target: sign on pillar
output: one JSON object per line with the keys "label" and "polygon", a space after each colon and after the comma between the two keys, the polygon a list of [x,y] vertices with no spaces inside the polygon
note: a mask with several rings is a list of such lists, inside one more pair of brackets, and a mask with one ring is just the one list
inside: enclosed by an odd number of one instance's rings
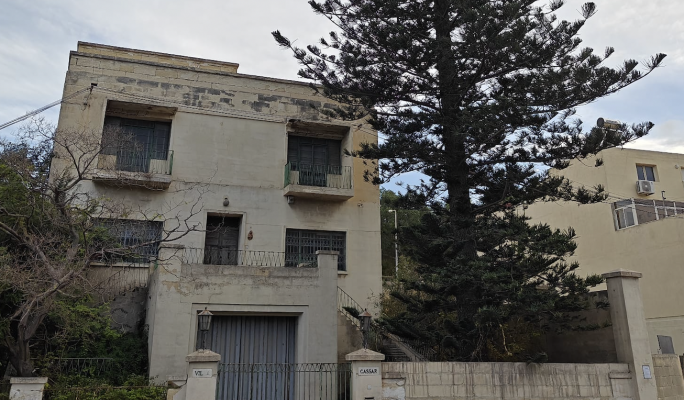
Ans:
{"label": "sign on pillar", "polygon": [[362,349],[346,355],[346,360],[351,361],[352,367],[352,400],[382,400],[382,388],[381,363],[385,357],[383,354],[366,349]]}

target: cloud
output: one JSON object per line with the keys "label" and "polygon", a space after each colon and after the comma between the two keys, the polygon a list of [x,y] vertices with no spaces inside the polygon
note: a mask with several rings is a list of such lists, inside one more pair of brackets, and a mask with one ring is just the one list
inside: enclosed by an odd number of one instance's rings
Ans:
{"label": "cloud", "polygon": [[[335,27],[323,17],[314,14],[305,0],[277,0],[241,1],[207,0],[200,1],[150,0],[89,1],[85,0],[4,0],[0,21],[0,77],[0,123],[10,120],[61,97],[69,53],[80,40],[240,63],[240,72],[296,80],[299,67],[290,52],[279,49],[269,33],[274,30],[280,30],[300,47],[315,43]],[[600,53],[609,45],[617,49],[609,64],[618,66],[626,57],[642,61],[658,52],[668,53],[664,67],[645,79],[614,95],[581,108],[579,114],[588,129],[600,117],[619,119],[625,122],[653,121],[656,125],[651,135],[636,142],[633,146],[655,150],[684,151],[681,105],[684,99],[684,2],[659,0],[595,0],[599,12],[579,31],[584,45],[593,47]],[[566,6],[562,8],[559,17],[574,20],[580,17],[578,10],[586,0],[567,0]],[[56,109],[45,115],[56,122]],[[410,184],[414,179],[410,176],[405,181]]]}

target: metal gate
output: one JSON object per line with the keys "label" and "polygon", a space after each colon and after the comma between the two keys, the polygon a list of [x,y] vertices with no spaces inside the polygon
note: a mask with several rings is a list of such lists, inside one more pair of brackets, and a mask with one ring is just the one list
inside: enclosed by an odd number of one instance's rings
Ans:
{"label": "metal gate", "polygon": [[351,364],[336,364],[316,363],[294,364],[239,364],[221,363],[219,367],[217,385],[217,399],[222,400],[333,400],[351,400]]}

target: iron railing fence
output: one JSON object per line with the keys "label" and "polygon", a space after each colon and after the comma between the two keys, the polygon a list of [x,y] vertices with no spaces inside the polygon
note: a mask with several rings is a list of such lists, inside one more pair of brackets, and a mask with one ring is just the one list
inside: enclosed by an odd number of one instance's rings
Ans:
{"label": "iron railing fence", "polygon": [[[371,320],[370,332],[368,334],[368,344],[370,348],[376,351],[382,352],[385,345],[385,341],[389,341],[397,348],[406,353],[407,352],[422,361],[434,361],[439,358],[437,352],[429,346],[427,346],[419,341],[404,339],[388,331],[376,322]],[[349,320],[358,327],[361,328],[361,324],[359,316],[365,309],[342,289],[338,286],[338,294],[337,298],[338,310]],[[388,358],[387,361],[394,361]]]}
{"label": "iron railing fence", "polygon": [[42,369],[46,369],[40,373],[51,375],[56,374],[65,375],[72,375],[99,376],[106,373],[111,372],[114,364],[114,358],[58,358],[47,361],[46,365]]}
{"label": "iron railing fence", "polygon": [[351,400],[351,377],[352,371],[351,364],[320,363],[280,364],[271,363],[251,364],[235,364],[225,363],[219,365],[217,384],[217,400],[239,399],[266,400]]}
{"label": "iron railing fence", "polygon": [[182,253],[181,262],[185,264],[194,264],[240,266],[269,267],[286,267],[317,268],[317,258],[316,254],[300,254],[288,252],[259,251],[247,250],[236,250],[229,248],[186,248]]}
{"label": "iron railing fence", "polygon": [[43,400],[99,400],[104,398],[109,399],[129,399],[152,400],[167,400],[168,386],[113,386],[103,385],[101,386],[54,387],[50,386],[43,391]]}
{"label": "iron railing fence", "polygon": [[173,150],[160,154],[147,151],[122,149],[118,149],[110,154],[101,153],[98,158],[98,168],[102,170],[111,171],[119,171],[149,174],[172,175],[174,152]]}
{"label": "iron railing fence", "polygon": [[352,172],[350,166],[341,166],[325,165],[307,164],[295,162],[288,162],[285,167],[285,186],[294,185],[312,186],[343,189],[352,189]]}

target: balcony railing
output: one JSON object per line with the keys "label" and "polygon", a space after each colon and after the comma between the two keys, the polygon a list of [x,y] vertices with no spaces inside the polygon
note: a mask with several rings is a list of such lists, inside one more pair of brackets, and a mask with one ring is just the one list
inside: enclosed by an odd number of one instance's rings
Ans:
{"label": "balcony railing", "polygon": [[310,164],[304,164],[296,162],[291,162],[285,165],[285,188],[289,185],[296,185],[343,189],[352,189],[352,181],[351,166],[345,166],[320,165]]}
{"label": "balcony railing", "polygon": [[317,267],[317,254],[303,254],[283,252],[241,250],[236,250],[228,248],[186,248],[183,253],[181,263],[188,264],[221,265],[232,266],[277,267],[300,267],[313,268]]}
{"label": "balcony railing", "polygon": [[136,173],[166,175],[171,175],[172,171],[174,152],[172,150],[165,154],[166,158],[162,158],[164,154],[161,155],[148,152],[143,152],[120,150],[112,154],[100,154],[98,161],[98,169],[108,171],[118,171]]}

